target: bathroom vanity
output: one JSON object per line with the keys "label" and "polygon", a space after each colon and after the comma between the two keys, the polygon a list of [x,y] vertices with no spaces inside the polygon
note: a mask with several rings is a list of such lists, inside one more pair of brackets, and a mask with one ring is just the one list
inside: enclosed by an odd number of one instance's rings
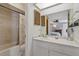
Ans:
{"label": "bathroom vanity", "polygon": [[32,55],[35,56],[79,56],[79,43],[74,41],[69,41],[66,39],[61,38],[47,37],[43,38],[45,37],[37,37],[33,38],[32,52]]}

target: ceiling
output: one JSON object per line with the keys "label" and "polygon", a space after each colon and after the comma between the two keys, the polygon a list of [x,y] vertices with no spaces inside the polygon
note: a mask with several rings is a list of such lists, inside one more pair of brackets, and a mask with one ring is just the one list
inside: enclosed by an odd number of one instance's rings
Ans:
{"label": "ceiling", "polygon": [[56,3],[36,3],[35,5],[40,9],[44,9],[51,6],[58,4]]}

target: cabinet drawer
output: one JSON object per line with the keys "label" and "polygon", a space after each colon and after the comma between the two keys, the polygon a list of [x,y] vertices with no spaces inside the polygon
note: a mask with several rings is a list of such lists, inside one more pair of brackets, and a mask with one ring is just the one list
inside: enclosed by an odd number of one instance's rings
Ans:
{"label": "cabinet drawer", "polygon": [[49,50],[48,55],[51,56],[67,56],[64,54],[53,50]]}
{"label": "cabinet drawer", "polygon": [[35,47],[35,45],[48,48],[48,43],[44,41],[37,40],[33,40],[33,44]]}
{"label": "cabinet drawer", "polygon": [[36,46],[34,47],[33,48],[33,54],[31,55],[36,56],[48,56],[48,49],[46,47]]}
{"label": "cabinet drawer", "polygon": [[33,46],[32,55],[35,56],[48,56],[48,47],[46,42],[38,41],[39,40],[34,40],[33,42]]}
{"label": "cabinet drawer", "polygon": [[79,48],[70,46],[58,44],[53,43],[49,45],[49,50],[52,50],[50,49],[57,51],[66,55],[70,55],[75,56],[79,55]]}

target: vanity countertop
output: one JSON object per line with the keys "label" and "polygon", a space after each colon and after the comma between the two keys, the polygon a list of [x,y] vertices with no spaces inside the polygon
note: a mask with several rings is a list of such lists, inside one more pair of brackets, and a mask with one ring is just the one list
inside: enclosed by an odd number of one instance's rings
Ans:
{"label": "vanity countertop", "polygon": [[60,38],[57,39],[53,37],[35,37],[32,39],[36,40],[43,41],[51,43],[55,43],[65,45],[76,47],[79,47],[79,42],[74,41],[70,41],[66,39]]}

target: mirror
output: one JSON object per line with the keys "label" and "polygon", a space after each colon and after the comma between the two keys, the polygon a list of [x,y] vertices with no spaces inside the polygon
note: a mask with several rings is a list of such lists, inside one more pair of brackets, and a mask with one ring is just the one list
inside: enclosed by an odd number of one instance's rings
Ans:
{"label": "mirror", "polygon": [[61,11],[61,12],[50,14],[49,15],[45,15],[47,18],[45,20],[46,34],[46,35],[59,37],[66,38],[67,40],[68,36],[67,30],[68,28],[68,11]]}

